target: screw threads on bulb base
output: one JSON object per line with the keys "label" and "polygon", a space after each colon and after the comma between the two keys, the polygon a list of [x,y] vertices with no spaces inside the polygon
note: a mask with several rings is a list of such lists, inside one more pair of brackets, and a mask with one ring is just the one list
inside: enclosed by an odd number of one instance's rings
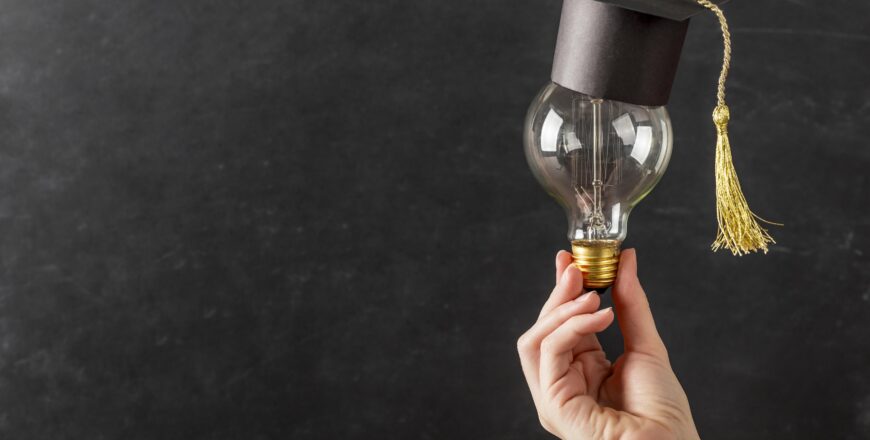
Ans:
{"label": "screw threads on bulb base", "polygon": [[583,275],[585,289],[605,289],[613,284],[616,276],[619,261],[620,243],[614,240],[577,240],[572,242],[572,249],[574,265],[580,269]]}

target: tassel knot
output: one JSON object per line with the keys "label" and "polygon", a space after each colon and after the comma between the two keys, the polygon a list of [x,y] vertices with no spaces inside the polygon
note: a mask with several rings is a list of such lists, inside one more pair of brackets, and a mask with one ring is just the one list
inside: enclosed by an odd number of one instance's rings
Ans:
{"label": "tassel knot", "polygon": [[720,104],[714,109],[713,116],[713,120],[716,126],[718,131],[727,132],[727,125],[730,119],[730,111],[728,106],[724,104]]}

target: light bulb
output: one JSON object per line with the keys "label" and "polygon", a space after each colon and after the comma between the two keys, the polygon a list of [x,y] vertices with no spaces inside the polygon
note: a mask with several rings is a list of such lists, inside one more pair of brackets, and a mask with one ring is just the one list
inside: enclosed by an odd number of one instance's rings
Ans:
{"label": "light bulb", "polygon": [[583,272],[585,286],[590,289],[605,289],[614,282],[618,265],[620,247],[627,234],[627,221],[632,208],[648,194],[663,176],[671,156],[672,134],[670,119],[664,106],[645,106],[598,98],[579,93],[552,82],[544,87],[532,103],[526,118],[524,138],[526,158],[539,183],[565,208],[569,224],[568,237],[571,242],[575,265]]}

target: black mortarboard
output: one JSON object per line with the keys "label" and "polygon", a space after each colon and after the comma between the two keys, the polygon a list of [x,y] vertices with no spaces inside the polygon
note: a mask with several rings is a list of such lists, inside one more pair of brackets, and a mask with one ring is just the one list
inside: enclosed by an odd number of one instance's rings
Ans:
{"label": "black mortarboard", "polygon": [[[659,106],[667,103],[679,60],[690,17],[706,9],[694,0],[564,0],[552,72],[552,81],[564,87],[591,96],[642,105]],[[714,4],[723,4],[728,0],[710,0]]]}

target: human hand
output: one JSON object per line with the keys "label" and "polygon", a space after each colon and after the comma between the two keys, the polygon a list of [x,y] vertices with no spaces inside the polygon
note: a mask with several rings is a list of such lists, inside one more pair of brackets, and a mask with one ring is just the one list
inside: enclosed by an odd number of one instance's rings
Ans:
{"label": "human hand", "polygon": [[612,364],[608,361],[596,336],[613,322],[614,314],[610,307],[599,311],[600,299],[594,291],[583,293],[581,272],[572,264],[571,254],[561,250],[556,257],[556,286],[543,307],[536,323],[518,339],[518,348],[522,366],[543,428],[562,439],[698,439],[687,397],[671,368],[666,349],[656,329],[646,296],[637,277],[636,253],[632,248],[621,253],[618,274],[612,290],[614,306],[624,341],[624,353]]}

